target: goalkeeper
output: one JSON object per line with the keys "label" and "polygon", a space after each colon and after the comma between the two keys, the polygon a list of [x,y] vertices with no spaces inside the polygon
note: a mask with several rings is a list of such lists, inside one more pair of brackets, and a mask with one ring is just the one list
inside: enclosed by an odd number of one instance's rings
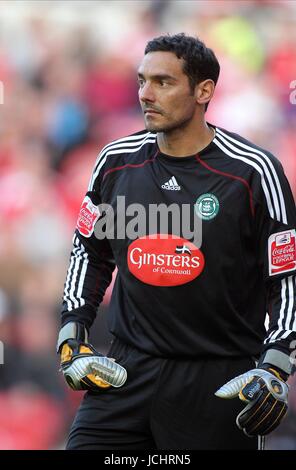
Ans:
{"label": "goalkeeper", "polygon": [[[61,356],[61,371],[72,390],[86,390],[70,432],[66,449],[177,449],[262,449],[262,437],[274,430],[285,417],[288,406],[288,377],[292,372],[296,332],[295,303],[296,245],[296,212],[291,190],[280,163],[272,154],[234,133],[205,121],[205,113],[212,98],[219,74],[219,64],[213,52],[197,38],[180,34],[155,38],[148,43],[138,71],[139,97],[146,129],[106,145],[99,155],[79,214],[65,287],[62,320],[57,349]],[[111,280],[115,265],[118,269],[108,314],[108,327],[114,338],[106,357],[94,348],[88,338],[98,307]],[[171,210],[165,227],[163,217],[149,217],[161,205]],[[202,240],[198,240],[191,228],[198,221],[202,228]],[[268,331],[264,327],[266,312],[270,319]]]}

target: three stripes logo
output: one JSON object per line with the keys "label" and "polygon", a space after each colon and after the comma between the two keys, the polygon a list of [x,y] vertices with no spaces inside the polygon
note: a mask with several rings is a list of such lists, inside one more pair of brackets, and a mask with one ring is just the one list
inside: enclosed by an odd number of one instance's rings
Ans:
{"label": "three stripes logo", "polygon": [[168,181],[161,186],[162,188],[163,189],[177,191],[179,191],[181,188],[177,182],[176,178],[173,175]]}

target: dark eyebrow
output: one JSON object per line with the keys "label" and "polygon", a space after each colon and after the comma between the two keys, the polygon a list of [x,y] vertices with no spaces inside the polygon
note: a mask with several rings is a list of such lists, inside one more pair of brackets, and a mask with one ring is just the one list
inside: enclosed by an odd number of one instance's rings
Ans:
{"label": "dark eyebrow", "polygon": [[[156,74],[149,77],[153,80],[167,80],[176,81],[178,80],[174,77],[167,74]],[[143,74],[139,72],[138,73],[138,78],[145,78]]]}

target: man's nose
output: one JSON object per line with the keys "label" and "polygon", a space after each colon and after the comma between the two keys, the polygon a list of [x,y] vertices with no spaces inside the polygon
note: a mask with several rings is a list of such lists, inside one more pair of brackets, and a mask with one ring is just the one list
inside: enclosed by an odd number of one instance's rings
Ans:
{"label": "man's nose", "polygon": [[154,92],[153,91],[153,87],[147,81],[139,91],[139,97],[140,101],[144,102],[154,102],[155,100]]}

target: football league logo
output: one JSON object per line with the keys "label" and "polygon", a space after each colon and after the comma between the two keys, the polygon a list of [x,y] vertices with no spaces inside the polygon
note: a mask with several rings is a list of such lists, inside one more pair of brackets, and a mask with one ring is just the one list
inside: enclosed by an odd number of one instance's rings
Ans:
{"label": "football league logo", "polygon": [[279,233],[271,234],[268,241],[269,267],[269,275],[271,276],[275,275],[279,273],[284,273],[292,271],[296,269],[296,234],[295,229]]}
{"label": "football league logo", "polygon": [[96,221],[99,219],[100,213],[98,207],[94,205],[90,198],[86,196],[83,201],[78,217],[77,224],[77,228],[81,235],[88,238],[92,235]]}

